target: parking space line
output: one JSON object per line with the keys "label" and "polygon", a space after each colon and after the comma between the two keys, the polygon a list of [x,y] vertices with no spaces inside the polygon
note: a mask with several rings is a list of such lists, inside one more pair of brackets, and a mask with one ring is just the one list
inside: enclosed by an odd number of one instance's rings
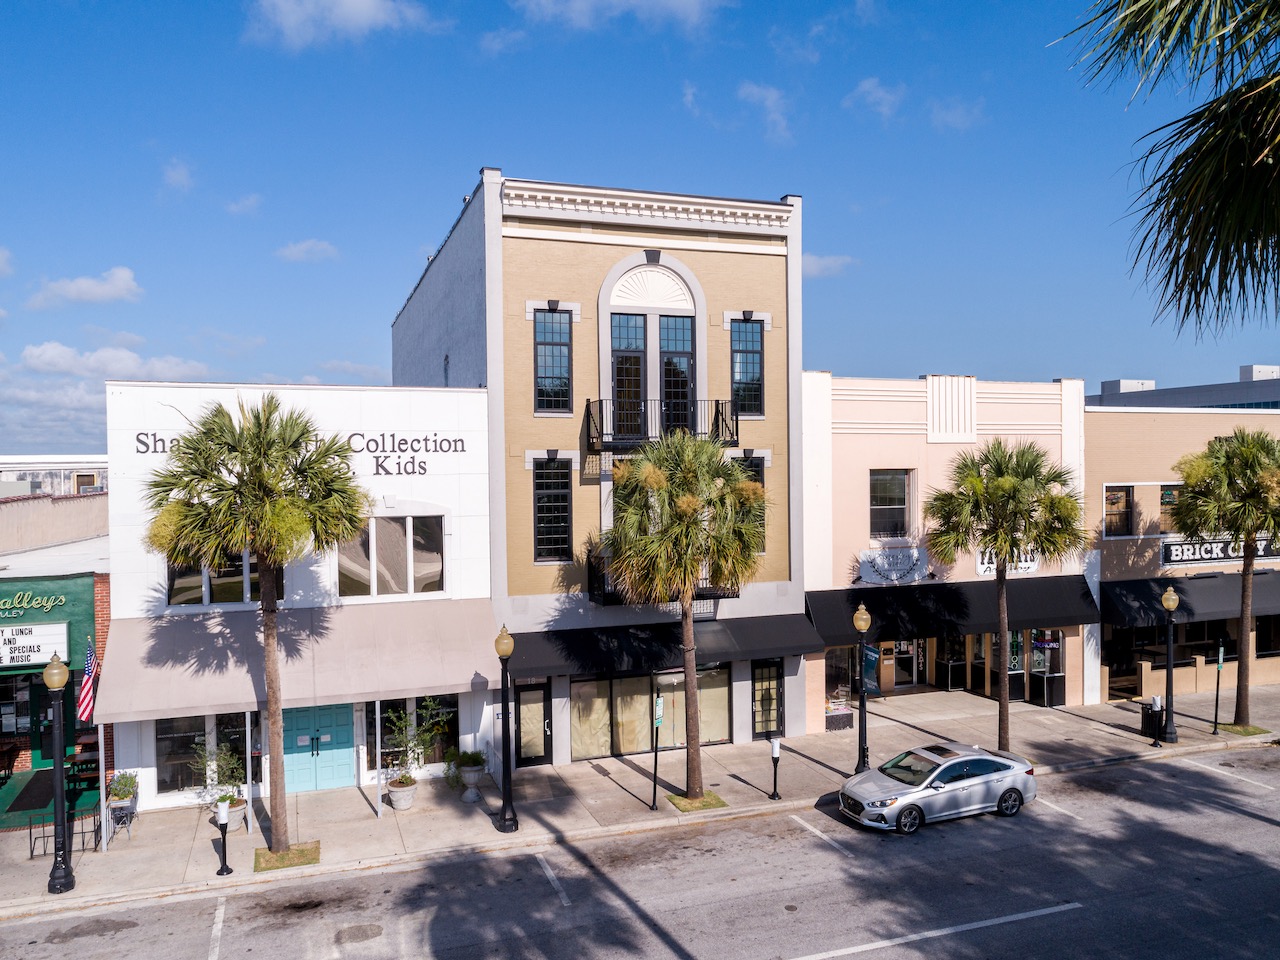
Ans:
{"label": "parking space line", "polygon": [[841,844],[821,831],[806,822],[798,816],[794,814],[790,817],[803,827],[817,836],[829,845],[846,857],[852,858],[853,854]]}
{"label": "parking space line", "polygon": [[1042,804],[1056,811],[1079,821],[1084,820],[1080,816],[1049,801],[1041,795],[1037,795],[1036,800],[1037,804]]}
{"label": "parking space line", "polygon": [[1270,790],[1275,790],[1275,787],[1231,772],[1223,769],[1183,758],[1183,762],[1194,766],[1248,783]]}
{"label": "parking space line", "polygon": [[1047,908],[1001,917],[943,928],[821,953],[793,959],[796,960],[825,960],[878,950],[885,948],[982,928],[1011,923],[1081,908],[1083,904],[1071,902]]}
{"label": "parking space line", "polygon": [[212,929],[210,947],[208,956],[209,960],[219,960],[220,942],[225,912],[226,897],[218,897]]}
{"label": "parking space line", "polygon": [[542,854],[537,854],[536,858],[549,881],[557,893],[561,901],[564,906],[569,906],[571,902],[559,881],[554,874],[546,860]]}

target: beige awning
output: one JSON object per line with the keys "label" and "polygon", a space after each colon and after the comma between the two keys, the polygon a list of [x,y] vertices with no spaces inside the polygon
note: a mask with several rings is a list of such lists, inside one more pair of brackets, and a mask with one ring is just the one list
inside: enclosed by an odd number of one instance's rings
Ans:
{"label": "beige awning", "polygon": [[[500,670],[493,645],[498,628],[488,599],[351,604],[337,607],[281,610],[278,631],[284,708],[444,694],[491,688]],[[256,610],[230,613],[115,620],[111,622],[93,718],[96,724],[254,710],[265,704],[263,656]]]}

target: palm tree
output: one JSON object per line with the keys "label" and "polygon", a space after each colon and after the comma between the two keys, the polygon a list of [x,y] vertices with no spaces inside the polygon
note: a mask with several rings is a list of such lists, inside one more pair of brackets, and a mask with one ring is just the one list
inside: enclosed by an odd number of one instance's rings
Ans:
{"label": "palm tree", "polygon": [[1234,724],[1250,724],[1249,691],[1250,668],[1255,648],[1255,627],[1252,614],[1253,576],[1259,538],[1274,538],[1280,535],[1280,442],[1269,433],[1237,427],[1231,435],[1212,438],[1204,451],[1181,458],[1174,468],[1183,481],[1172,511],[1173,524],[1180,534],[1200,542],[1207,537],[1226,534],[1242,552],[1238,671]]}
{"label": "palm tree", "polygon": [[277,574],[288,562],[356,537],[363,528],[372,502],[357,484],[350,463],[351,449],[344,440],[321,436],[309,418],[299,410],[282,411],[278,396],[268,393],[257,407],[240,400],[238,421],[221,403],[211,405],[172,446],[165,466],[153,474],[147,485],[147,501],[153,515],[146,533],[147,545],[176,566],[223,567],[228,555],[238,557],[247,551],[256,559],[259,582],[271,790],[270,799],[271,851],[278,852],[289,849],[279,659],[277,645]]}
{"label": "palm tree", "polygon": [[1051,561],[1064,559],[1081,551],[1086,543],[1080,496],[1071,486],[1071,471],[1051,461],[1044,449],[1028,441],[1009,447],[998,437],[976,450],[959,454],[951,465],[950,489],[931,491],[923,511],[931,526],[927,536],[930,550],[943,564],[952,565],[960,553],[981,551],[994,559],[998,610],[998,632],[991,651],[999,681],[998,749],[1009,750],[1009,710],[1007,577],[1009,566],[1029,554]]}
{"label": "palm tree", "polygon": [[1083,36],[1081,58],[1091,79],[1136,76],[1139,89],[1165,84],[1177,89],[1207,90],[1208,99],[1185,116],[1154,130],[1139,166],[1145,183],[1136,202],[1135,268],[1146,261],[1146,278],[1159,293],[1158,313],[1170,317],[1179,330],[1190,324],[1197,334],[1220,331],[1255,314],[1264,322],[1275,319],[1280,306],[1280,164],[1276,164],[1280,129],[1280,3],[1256,0],[1096,0],[1085,22],[1074,32]]}
{"label": "palm tree", "polygon": [[700,582],[735,592],[757,572],[764,541],[764,491],[736,461],[724,458],[724,449],[714,441],[677,431],[647,445],[633,458],[616,462],[613,472],[613,527],[601,534],[601,543],[614,582],[627,602],[651,604],[680,603],[687,749],[687,799],[696,800],[703,798],[696,654],[693,624],[693,601]]}

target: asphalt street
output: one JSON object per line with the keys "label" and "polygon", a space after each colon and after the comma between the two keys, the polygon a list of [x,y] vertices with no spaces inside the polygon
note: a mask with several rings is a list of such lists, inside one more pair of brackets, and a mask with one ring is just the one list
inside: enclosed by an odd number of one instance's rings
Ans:
{"label": "asphalt street", "polygon": [[1040,798],[1011,821],[988,815],[927,826],[911,838],[856,829],[828,807],[466,859],[438,860],[393,871],[354,872],[223,895],[173,897],[79,914],[7,923],[0,931],[0,958],[129,957],[175,960],[257,957],[322,958],[563,958],[650,957],[806,960],[862,955],[880,958],[926,957],[1267,958],[1274,958],[1280,918],[1280,749],[1264,747],[1040,777]]}

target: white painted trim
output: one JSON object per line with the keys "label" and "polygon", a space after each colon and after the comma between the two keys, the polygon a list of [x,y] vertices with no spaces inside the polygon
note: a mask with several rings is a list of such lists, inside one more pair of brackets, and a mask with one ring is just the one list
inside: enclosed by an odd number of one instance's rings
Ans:
{"label": "white painted trim", "polygon": [[[758,311],[752,311],[753,315],[750,322],[758,321],[762,323],[764,331],[772,331],[772,317],[771,313]],[[730,330],[732,321],[741,321],[746,319],[742,311],[729,311],[723,311],[723,330]]]}
{"label": "white painted trim", "polygon": [[[548,300],[525,300],[525,320],[533,323],[535,311],[548,310]],[[565,301],[558,301],[558,311],[571,312],[573,323],[581,323],[581,304]]]}
{"label": "white painted trim", "polygon": [[[504,238],[546,240],[628,247],[654,248],[654,238],[640,238],[607,234],[595,234],[587,232],[539,230],[506,225],[501,233]],[[700,241],[681,238],[662,238],[662,249],[678,249],[708,252],[745,253],[764,255],[786,256],[788,251],[781,245],[742,244]]]}
{"label": "white painted trim", "polygon": [[[535,450],[526,450],[524,454],[525,467],[526,471],[533,471],[534,461],[547,459],[547,448]],[[580,453],[578,449],[558,449],[558,459],[571,459],[573,471],[580,471]]]}

